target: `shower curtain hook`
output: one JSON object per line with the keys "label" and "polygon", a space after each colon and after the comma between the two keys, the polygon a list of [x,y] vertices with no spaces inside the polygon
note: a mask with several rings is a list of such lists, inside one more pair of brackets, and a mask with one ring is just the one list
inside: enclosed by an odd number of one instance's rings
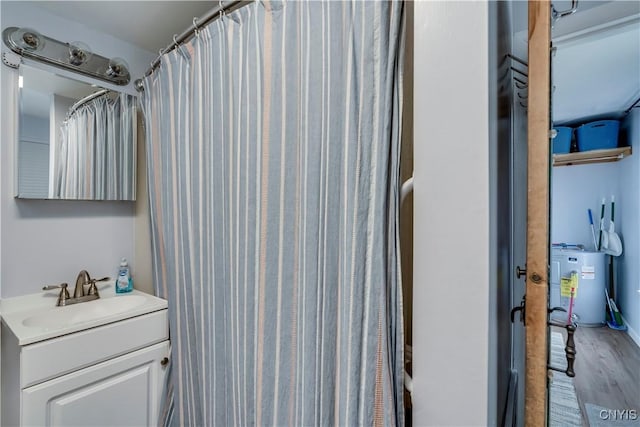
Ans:
{"label": "shower curtain hook", "polygon": [[162,64],[162,57],[160,54],[155,60],[151,62],[151,69],[157,68],[160,69]]}
{"label": "shower curtain hook", "polygon": [[158,66],[161,62],[161,59],[164,52],[164,49],[159,49],[157,59],[156,57],[156,61],[158,61]]}
{"label": "shower curtain hook", "polygon": [[219,0],[219,19],[223,20],[222,19],[225,15],[226,17],[226,13],[225,13],[223,4],[222,0]]}
{"label": "shower curtain hook", "polygon": [[197,25],[197,17],[194,17],[192,23],[193,21],[194,33],[197,36],[195,37],[199,37],[199,33],[200,31]]}
{"label": "shower curtain hook", "polygon": [[188,56],[183,49],[183,46],[177,42],[177,34],[174,34],[173,36],[173,40],[175,47],[183,57],[183,58],[188,59]]}

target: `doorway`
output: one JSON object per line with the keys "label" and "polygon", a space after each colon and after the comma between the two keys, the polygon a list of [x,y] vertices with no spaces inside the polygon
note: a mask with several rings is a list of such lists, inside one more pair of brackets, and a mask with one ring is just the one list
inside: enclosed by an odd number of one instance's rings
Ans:
{"label": "doorway", "polygon": [[[640,110],[638,103],[640,93],[640,6],[637,2],[579,2],[577,12],[553,22],[551,60],[552,92],[551,113],[555,136],[552,141],[550,236],[551,240],[549,301],[550,307],[562,307],[551,315],[552,320],[561,323],[573,322],[578,325],[575,335],[576,356],[573,379],[555,371],[551,380],[550,407],[550,425],[555,423],[553,405],[567,397],[554,394],[553,383],[562,384],[562,389],[574,389],[575,406],[560,408],[575,411],[581,418],[561,425],[598,425],[609,420],[634,421],[640,418],[640,296],[639,289],[640,239],[640,191],[637,183],[640,176]],[[563,347],[567,336],[563,329],[552,327],[550,331],[551,365],[563,362],[554,346]],[[554,2],[554,7],[563,8],[568,2]],[[619,246],[614,247],[616,236],[620,237]]]}

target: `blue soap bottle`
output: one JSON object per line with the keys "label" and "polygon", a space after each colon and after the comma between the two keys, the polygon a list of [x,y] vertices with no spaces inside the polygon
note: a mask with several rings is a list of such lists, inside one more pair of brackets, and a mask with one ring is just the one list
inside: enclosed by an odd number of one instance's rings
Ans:
{"label": "blue soap bottle", "polygon": [[115,288],[116,293],[127,293],[133,291],[133,282],[131,276],[129,267],[126,258],[123,257],[119,267],[118,276],[116,281]]}

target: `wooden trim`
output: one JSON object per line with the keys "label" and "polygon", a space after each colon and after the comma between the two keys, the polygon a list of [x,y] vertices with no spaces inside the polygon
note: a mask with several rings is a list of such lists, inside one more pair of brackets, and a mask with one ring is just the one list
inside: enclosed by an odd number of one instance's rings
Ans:
{"label": "wooden trim", "polygon": [[546,426],[547,392],[547,320],[549,235],[549,204],[550,142],[549,138],[550,116],[550,2],[546,0],[529,1],[528,72],[528,195],[527,240],[526,324],[525,426]]}
{"label": "wooden trim", "polygon": [[553,166],[566,166],[583,164],[596,163],[613,162],[621,160],[631,155],[632,151],[632,147],[619,147],[619,148],[595,150],[563,154],[553,154]]}

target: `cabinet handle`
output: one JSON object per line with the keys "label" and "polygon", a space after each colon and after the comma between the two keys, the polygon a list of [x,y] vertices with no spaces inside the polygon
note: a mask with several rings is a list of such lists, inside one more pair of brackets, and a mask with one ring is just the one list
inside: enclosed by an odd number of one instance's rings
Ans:
{"label": "cabinet handle", "polygon": [[161,366],[166,366],[169,362],[169,358],[165,357],[160,361]]}

